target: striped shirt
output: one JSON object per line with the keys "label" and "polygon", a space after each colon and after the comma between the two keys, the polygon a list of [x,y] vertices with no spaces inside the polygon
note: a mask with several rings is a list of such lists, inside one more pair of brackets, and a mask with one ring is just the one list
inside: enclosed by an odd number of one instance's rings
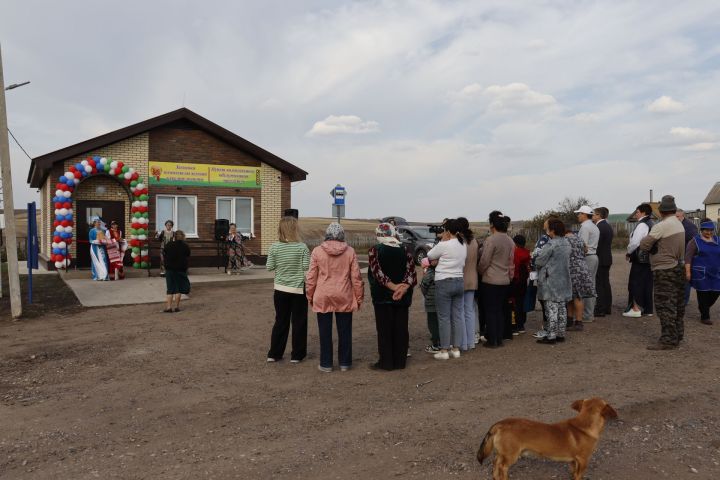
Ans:
{"label": "striped shirt", "polygon": [[304,294],[305,274],[309,267],[310,255],[308,248],[304,243],[296,242],[283,243],[283,242],[272,243],[268,254],[266,266],[267,270],[275,272],[274,289],[283,292],[298,294]]}

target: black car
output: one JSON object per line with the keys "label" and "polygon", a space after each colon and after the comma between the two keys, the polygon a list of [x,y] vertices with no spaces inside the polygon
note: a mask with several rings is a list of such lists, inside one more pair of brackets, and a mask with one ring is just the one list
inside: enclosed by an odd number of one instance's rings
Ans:
{"label": "black car", "polygon": [[421,260],[427,256],[427,252],[434,246],[437,240],[435,233],[430,232],[429,226],[416,226],[402,225],[396,227],[400,239],[409,251],[413,254],[416,264],[420,264]]}
{"label": "black car", "polygon": [[409,225],[405,218],[397,216],[387,216],[389,217],[384,217],[379,221],[382,223],[391,223],[396,226],[405,226]]}

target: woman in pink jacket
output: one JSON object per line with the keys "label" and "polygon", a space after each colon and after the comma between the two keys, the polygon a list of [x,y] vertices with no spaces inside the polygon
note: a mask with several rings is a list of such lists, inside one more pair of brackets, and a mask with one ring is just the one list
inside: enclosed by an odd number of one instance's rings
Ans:
{"label": "woman in pink jacket", "polygon": [[317,313],[320,342],[320,360],[319,371],[332,372],[333,360],[332,321],[334,312],[336,320],[338,335],[338,359],[341,372],[349,370],[352,363],[352,312],[360,308],[364,295],[364,287],[355,250],[346,244],[343,226],[337,223],[331,223],[327,229],[324,242],[313,250],[310,261],[310,266],[306,276],[306,294],[312,310]]}

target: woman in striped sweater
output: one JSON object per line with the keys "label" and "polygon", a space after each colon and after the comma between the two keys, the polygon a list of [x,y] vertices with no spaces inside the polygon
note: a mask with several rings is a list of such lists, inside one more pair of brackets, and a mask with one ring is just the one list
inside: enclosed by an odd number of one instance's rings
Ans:
{"label": "woman in striped sweater", "polygon": [[275,323],[272,330],[270,348],[267,355],[267,362],[275,362],[281,360],[285,350],[291,323],[292,325],[292,342],[291,363],[298,363],[305,358],[307,351],[307,314],[308,304],[305,294],[305,273],[309,267],[310,254],[306,245],[300,240],[297,219],[290,217],[285,217],[280,220],[279,227],[279,242],[273,243],[268,253],[266,268],[275,272],[274,289]]}

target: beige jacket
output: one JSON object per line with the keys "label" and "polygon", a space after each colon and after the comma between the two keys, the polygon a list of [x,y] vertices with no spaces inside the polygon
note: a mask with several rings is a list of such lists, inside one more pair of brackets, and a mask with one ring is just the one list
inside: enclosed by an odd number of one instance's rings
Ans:
{"label": "beige jacket", "polygon": [[474,239],[469,243],[467,245],[467,255],[463,272],[464,284],[464,291],[477,290],[478,286],[478,272],[477,268],[478,256],[478,244],[476,239]]}
{"label": "beige jacket", "polygon": [[509,285],[514,275],[514,243],[507,233],[495,232],[484,241],[481,255],[478,264],[478,270],[482,277],[482,282],[494,285]]}

